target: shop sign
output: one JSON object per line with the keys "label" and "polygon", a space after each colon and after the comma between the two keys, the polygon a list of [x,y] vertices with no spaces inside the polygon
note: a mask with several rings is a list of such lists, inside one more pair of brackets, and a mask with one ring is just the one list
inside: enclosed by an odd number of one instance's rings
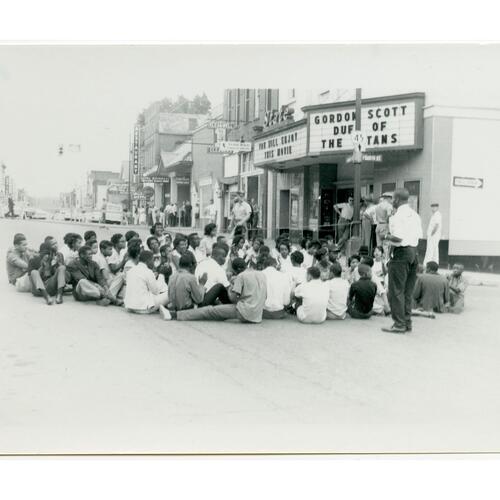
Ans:
{"label": "shop sign", "polygon": [[305,125],[299,128],[290,129],[256,141],[254,149],[254,165],[276,162],[280,162],[304,156],[306,155],[307,145],[307,129]]}
{"label": "shop sign", "polygon": [[133,172],[136,176],[139,172],[139,127],[137,124],[134,128],[134,133],[133,154]]}
{"label": "shop sign", "polygon": [[280,110],[270,110],[265,113],[264,118],[264,127],[269,127],[289,120],[293,120],[294,110],[286,106],[282,106]]}
{"label": "shop sign", "polygon": [[151,198],[153,195],[154,197],[154,188],[150,187],[151,186],[147,186],[143,188],[142,193],[146,198]]}
{"label": "shop sign", "polygon": [[170,183],[170,177],[154,176],[148,176],[147,178],[149,182],[158,183],[156,184],[161,183],[166,184]]}
{"label": "shop sign", "polygon": [[[423,123],[422,113],[423,99],[419,98],[377,102],[362,105],[361,116],[361,134],[367,150],[413,149],[422,148],[421,130]],[[311,111],[309,118],[310,136],[309,153],[326,153],[345,152],[354,150],[353,136],[355,132],[356,118],[355,107],[352,105],[344,107],[335,107],[319,111]]]}
{"label": "shop sign", "polygon": [[236,124],[233,122],[226,121],[222,120],[210,120],[208,123],[208,128],[213,129],[232,129],[236,128]]}
{"label": "shop sign", "polygon": [[189,185],[190,183],[190,177],[188,176],[178,176],[180,177],[176,177],[176,184],[179,185]]}
{"label": "shop sign", "polygon": [[107,189],[108,193],[113,194],[127,194],[129,189],[129,185],[127,184],[111,184]]}
{"label": "shop sign", "polygon": [[247,152],[251,152],[252,148],[252,142],[228,141],[216,142],[215,146],[218,147],[219,151],[223,153],[232,153]]}
{"label": "shop sign", "polygon": [[458,187],[466,187],[478,189],[482,189],[484,185],[484,178],[461,177],[453,176],[453,186]]}

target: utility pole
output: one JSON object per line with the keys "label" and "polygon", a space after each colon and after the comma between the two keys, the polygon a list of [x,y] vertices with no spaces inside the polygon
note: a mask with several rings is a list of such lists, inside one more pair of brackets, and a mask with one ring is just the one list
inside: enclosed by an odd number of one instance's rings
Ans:
{"label": "utility pole", "polygon": [[[353,222],[359,222],[360,218],[360,209],[361,187],[361,173],[362,155],[354,153],[353,155],[354,175],[354,191],[353,195],[354,201],[354,211]],[[355,125],[355,131],[360,133],[361,129],[361,88],[357,88],[356,91]],[[353,233],[358,237],[360,234],[360,224],[355,224]]]}
{"label": "utility pole", "polygon": [[128,173],[128,208],[129,214],[128,212],[129,218],[132,214],[132,210],[131,191],[131,172],[133,163],[131,160],[131,144],[130,133],[129,136],[129,152]]}

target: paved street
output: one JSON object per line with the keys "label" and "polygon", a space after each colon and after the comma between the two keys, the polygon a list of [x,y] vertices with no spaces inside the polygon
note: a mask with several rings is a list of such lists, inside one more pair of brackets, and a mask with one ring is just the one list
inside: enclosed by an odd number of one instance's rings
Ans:
{"label": "paved street", "polygon": [[[316,326],[304,326],[291,319],[252,326],[235,323],[164,323],[157,314],[150,317],[129,314],[119,308],[77,303],[68,295],[63,305],[49,307],[29,294],[19,294],[7,282],[3,263],[0,272],[0,444],[0,453],[193,452],[313,452],[484,451],[500,449],[500,378],[497,371],[500,336],[497,326],[500,288],[471,286],[466,295],[466,312],[460,316],[446,315],[433,320],[416,318],[413,334],[402,336],[380,332],[380,327],[391,321],[379,318],[363,321],[330,322]],[[25,232],[31,247],[36,247],[46,234],[61,238],[72,226],[47,222],[0,220],[0,255],[2,260],[15,232]],[[100,239],[124,228],[103,228],[93,225]]]}

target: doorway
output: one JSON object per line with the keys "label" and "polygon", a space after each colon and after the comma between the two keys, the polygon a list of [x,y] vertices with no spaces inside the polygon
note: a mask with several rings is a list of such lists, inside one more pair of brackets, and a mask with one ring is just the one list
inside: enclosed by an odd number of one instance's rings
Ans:
{"label": "doorway", "polygon": [[280,200],[279,207],[280,211],[279,218],[279,234],[285,232],[289,232],[290,222],[290,190],[280,190]]}

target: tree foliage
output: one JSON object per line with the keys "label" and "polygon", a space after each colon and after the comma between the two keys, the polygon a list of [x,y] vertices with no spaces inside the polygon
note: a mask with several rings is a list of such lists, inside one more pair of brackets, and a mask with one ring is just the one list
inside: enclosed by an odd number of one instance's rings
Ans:
{"label": "tree foliage", "polygon": [[181,95],[174,101],[167,97],[160,101],[160,111],[163,112],[184,113],[199,114],[207,114],[211,108],[211,104],[205,93],[201,95],[197,95],[191,100],[187,99],[185,96]]}

